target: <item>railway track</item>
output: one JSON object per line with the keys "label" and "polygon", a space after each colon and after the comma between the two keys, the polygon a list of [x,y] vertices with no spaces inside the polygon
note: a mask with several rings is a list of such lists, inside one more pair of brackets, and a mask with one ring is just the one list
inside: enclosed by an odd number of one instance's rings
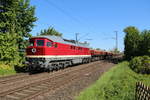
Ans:
{"label": "railway track", "polygon": [[[38,81],[39,82],[34,82],[30,84],[20,87],[13,89],[8,90],[4,92],[1,92],[0,95],[0,99],[5,100],[29,100],[37,96],[49,91],[50,92],[54,91],[55,90],[65,86],[66,85],[71,84],[69,83],[73,82],[79,78],[80,78],[81,75],[88,75],[94,71],[95,71],[99,68],[96,64],[99,62],[93,62],[95,63],[88,64],[84,67],[78,68],[80,67],[76,68],[76,67],[69,70],[66,70],[60,73],[54,74],[50,76],[46,79]],[[102,61],[101,66],[105,63],[103,62]]]}
{"label": "railway track", "polygon": [[[41,73],[30,75],[27,73],[22,73],[10,76],[8,76],[0,78],[0,85],[3,84],[10,84],[14,82],[23,80],[28,78],[35,77],[43,75],[48,75],[48,73],[46,72],[42,72],[44,73]],[[54,71],[54,73],[55,73],[55,72]]]}
{"label": "railway track", "polygon": [[[2,77],[0,79],[0,86],[1,90],[0,93],[3,92],[3,88],[6,89],[5,87],[6,87],[10,88],[8,87],[13,86],[16,84],[21,84],[25,82],[28,84],[28,83],[32,83],[30,81],[34,80],[45,79],[45,76],[47,78],[48,77],[61,72],[61,71],[65,71],[70,70],[71,67],[67,68],[64,70],[52,71],[54,72],[48,73],[46,72],[42,73],[30,75],[26,74],[21,73],[23,74],[18,74],[10,76]],[[79,65],[82,66],[87,65],[85,64],[83,65]],[[27,79],[29,80],[24,80]],[[78,67],[77,65],[76,67]],[[14,89],[13,87],[12,89]]]}
{"label": "railway track", "polygon": [[24,73],[20,73],[18,74],[9,76],[1,77],[0,78],[0,84],[5,84],[10,82],[15,81],[19,79],[22,79],[29,76],[26,72],[26,74]]}
{"label": "railway track", "polygon": [[[9,84],[13,82],[16,82],[18,79],[19,81],[25,79],[26,78],[33,77],[39,75],[37,76],[44,75],[48,75],[48,73],[46,72],[44,72],[42,73],[30,75],[27,73],[21,73],[13,75],[2,77],[0,77],[0,85],[3,84]],[[57,72],[55,71],[50,74],[54,74],[62,70],[58,70]]]}

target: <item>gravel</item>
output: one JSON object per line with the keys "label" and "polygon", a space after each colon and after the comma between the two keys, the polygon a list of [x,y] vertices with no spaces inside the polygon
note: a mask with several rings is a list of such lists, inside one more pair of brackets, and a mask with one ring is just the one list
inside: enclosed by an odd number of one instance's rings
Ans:
{"label": "gravel", "polygon": [[99,66],[98,70],[92,72],[91,70],[91,73],[87,73],[83,75],[74,82],[64,86],[63,88],[60,88],[52,92],[48,92],[42,95],[38,96],[32,100],[75,100],[75,97],[79,95],[79,93],[94,83],[103,73],[107,71],[112,67],[115,65],[113,63],[103,62],[97,62],[96,65]]}

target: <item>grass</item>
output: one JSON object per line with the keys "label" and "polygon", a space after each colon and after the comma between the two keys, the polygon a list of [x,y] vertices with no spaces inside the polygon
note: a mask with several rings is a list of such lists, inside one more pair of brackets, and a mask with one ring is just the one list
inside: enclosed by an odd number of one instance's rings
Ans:
{"label": "grass", "polygon": [[2,63],[0,63],[0,77],[10,75],[16,74],[16,72],[14,68],[14,67],[6,65]]}
{"label": "grass", "polygon": [[132,71],[128,66],[128,62],[123,62],[114,67],[107,72],[94,84],[93,85],[82,92],[80,94],[77,98],[76,96],[76,100],[134,100],[135,94],[135,86],[136,82],[141,81],[145,84],[148,85],[150,85],[150,75],[144,75],[138,74]]}

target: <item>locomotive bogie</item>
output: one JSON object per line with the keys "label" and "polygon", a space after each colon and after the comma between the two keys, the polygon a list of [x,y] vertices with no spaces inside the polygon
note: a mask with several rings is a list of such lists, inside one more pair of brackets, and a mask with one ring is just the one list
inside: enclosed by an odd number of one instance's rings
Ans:
{"label": "locomotive bogie", "polygon": [[90,56],[76,56],[70,57],[72,56],[68,57],[57,57],[59,56],[55,57],[53,57],[47,58],[49,57],[42,58],[38,57],[34,58],[30,56],[26,56],[29,58],[26,58],[27,63],[28,61],[28,66],[30,66],[30,70],[32,67],[32,69],[37,70],[44,69],[49,71],[61,69],[65,68],[69,66],[76,65],[74,64],[88,63],[90,60],[91,59]]}

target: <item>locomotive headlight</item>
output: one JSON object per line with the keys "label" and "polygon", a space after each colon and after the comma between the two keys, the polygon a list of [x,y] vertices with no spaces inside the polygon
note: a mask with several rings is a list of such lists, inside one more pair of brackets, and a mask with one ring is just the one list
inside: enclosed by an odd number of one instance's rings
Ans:
{"label": "locomotive headlight", "polygon": [[34,54],[36,52],[36,48],[32,48],[31,50]]}

